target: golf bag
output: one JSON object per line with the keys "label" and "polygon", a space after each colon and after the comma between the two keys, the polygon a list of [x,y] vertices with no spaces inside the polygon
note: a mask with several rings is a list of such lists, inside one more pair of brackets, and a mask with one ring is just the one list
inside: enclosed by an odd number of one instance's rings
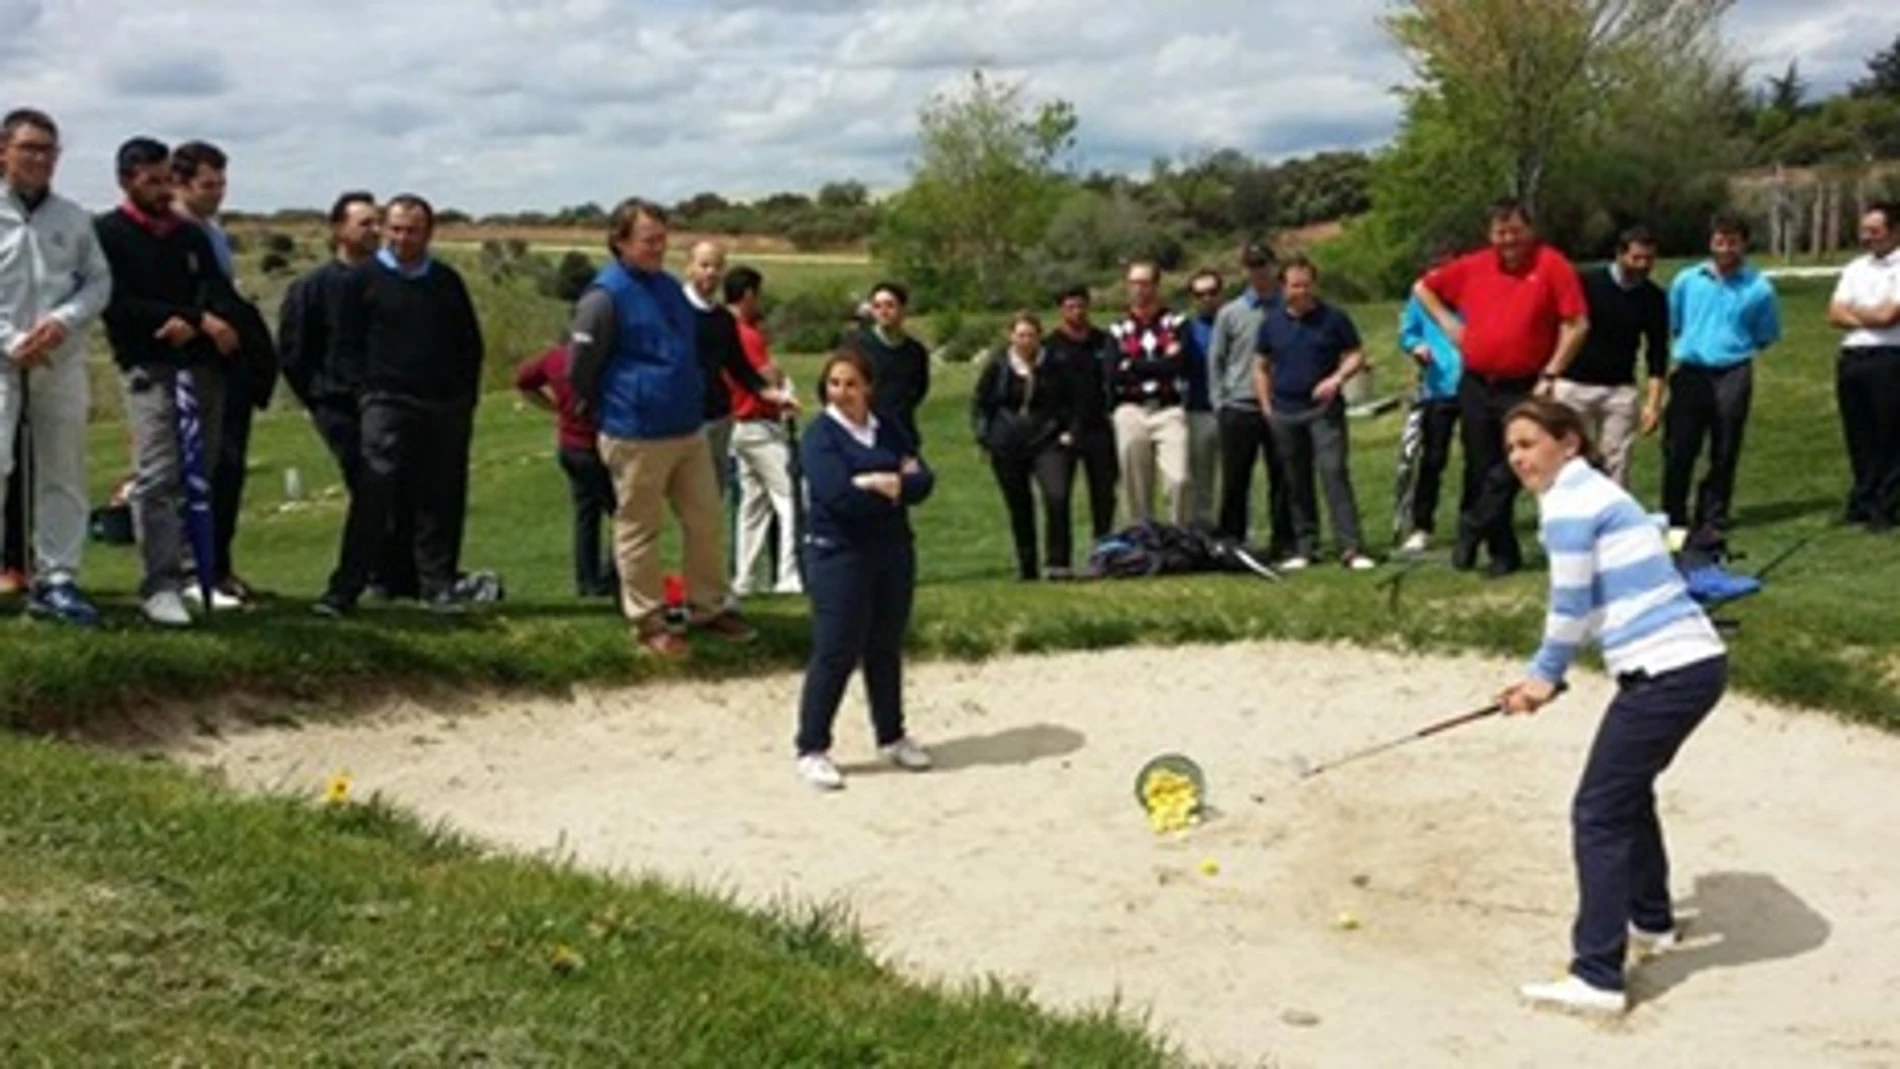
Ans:
{"label": "golf bag", "polygon": [[1083,573],[1087,578],[1135,578],[1160,575],[1223,571],[1248,572],[1273,580],[1280,577],[1265,561],[1266,553],[1217,536],[1200,528],[1157,523],[1141,523],[1103,537],[1094,545]]}
{"label": "golf bag", "polygon": [[1395,545],[1401,542],[1411,534],[1420,465],[1424,450],[1426,403],[1422,397],[1415,394],[1407,410],[1398,445],[1393,512],[1393,536]]}

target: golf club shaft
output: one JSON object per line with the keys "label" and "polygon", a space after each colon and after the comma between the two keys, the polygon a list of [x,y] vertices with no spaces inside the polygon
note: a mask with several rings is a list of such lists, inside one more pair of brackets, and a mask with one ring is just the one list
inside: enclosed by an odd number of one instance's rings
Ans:
{"label": "golf club shaft", "polygon": [[[1426,725],[1408,734],[1379,744],[1355,751],[1308,769],[1301,778],[1306,778],[1347,763],[1356,761],[1470,723],[1500,714],[1503,710],[1502,703],[1494,702],[1489,705]],[[1556,684],[1553,696],[1560,695],[1568,689],[1567,681]]]}

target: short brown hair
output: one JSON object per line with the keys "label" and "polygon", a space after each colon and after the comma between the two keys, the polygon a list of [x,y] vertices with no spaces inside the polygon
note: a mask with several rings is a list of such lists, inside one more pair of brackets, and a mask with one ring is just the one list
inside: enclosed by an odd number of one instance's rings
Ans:
{"label": "short brown hair", "polygon": [[618,254],[617,244],[630,237],[638,218],[644,216],[664,226],[669,223],[668,215],[663,207],[656,203],[636,196],[625,198],[616,205],[609,219],[608,248],[610,253]]}
{"label": "short brown hair", "polygon": [[1583,418],[1573,407],[1553,399],[1541,397],[1531,397],[1517,404],[1507,412],[1504,422],[1507,432],[1510,425],[1519,420],[1528,420],[1558,441],[1573,436],[1579,443],[1578,454],[1594,467],[1603,471],[1604,462]]}
{"label": "short brown hair", "polygon": [[1296,253],[1281,262],[1279,269],[1279,277],[1283,283],[1292,271],[1304,271],[1312,281],[1317,282],[1321,276],[1318,266],[1310,257],[1303,253]]}
{"label": "short brown hair", "polygon": [[847,364],[854,368],[863,380],[867,390],[875,386],[876,376],[874,366],[868,357],[857,349],[849,347],[841,347],[833,350],[826,358],[821,368],[818,385],[820,403],[828,403],[827,386],[831,370],[839,364]]}

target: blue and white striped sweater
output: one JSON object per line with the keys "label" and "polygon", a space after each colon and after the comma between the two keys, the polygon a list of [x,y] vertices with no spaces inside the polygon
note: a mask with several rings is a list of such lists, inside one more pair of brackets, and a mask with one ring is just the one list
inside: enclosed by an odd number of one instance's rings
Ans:
{"label": "blue and white striped sweater", "polygon": [[1561,681],[1582,644],[1594,635],[1602,647],[1606,668],[1612,676],[1640,670],[1655,675],[1722,654],[1726,648],[1701,607],[1692,599],[1668,551],[1662,529],[1620,486],[1579,458],[1565,464],[1550,489],[1540,496],[1540,537],[1550,559],[1551,593],[1544,640],[1531,665],[1530,674],[1551,684]]}

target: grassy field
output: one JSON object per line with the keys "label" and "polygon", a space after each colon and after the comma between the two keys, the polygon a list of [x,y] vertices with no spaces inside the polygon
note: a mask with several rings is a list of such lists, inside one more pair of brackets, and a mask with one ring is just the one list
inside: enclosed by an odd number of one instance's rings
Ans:
{"label": "grassy field", "polygon": [[[340,624],[307,613],[333,560],[343,510],[332,465],[301,413],[275,410],[259,420],[237,559],[241,571],[276,596],[183,635],[148,629],[134,613],[135,555],[129,547],[90,547],[85,579],[107,607],[112,635],[85,635],[8,618],[0,623],[0,719],[20,733],[1,736],[0,895],[0,1063],[70,1065],[106,1036],[122,1063],[446,1062],[739,1064],[763,1055],[782,1065],[1143,1065],[1167,1060],[1135,1031],[1101,1020],[1053,1022],[1004,992],[934,993],[891,981],[822,910],[772,920],[740,916],[712,900],[653,887],[613,885],[544,863],[504,863],[371,805],[237,802],[175,771],[30,736],[107,729],[123,713],[181,717],[195,701],[239,692],[237,707],[266,722],[348,710],[356,693],[489,686],[557,692],[576,682],[635,682],[663,672],[720,675],[799,666],[807,640],[804,602],[761,597],[749,606],[763,637],[748,650],[705,649],[683,664],[660,666],[632,655],[621,621],[570,591],[565,492],[545,415],[495,394],[479,413],[466,565],[502,571],[510,599],[492,612],[444,621],[407,608],[371,608]],[[1542,615],[1542,576],[1486,581],[1434,566],[1360,574],[1320,567],[1279,585],[1231,575],[1064,586],[1014,583],[1000,497],[970,444],[964,411],[973,368],[940,367],[923,422],[940,490],[917,514],[922,574],[913,647],[920,657],[974,658],[1019,651],[1272,637],[1337,640],[1416,650],[1466,648],[1527,655]],[[1743,571],[1811,535],[1756,597],[1733,608],[1737,682],[1755,693],[1900,728],[1900,604],[1900,542],[1836,526],[1847,479],[1832,391],[1833,336],[1822,320],[1825,282],[1783,284],[1787,341],[1763,360],[1737,497]],[[1355,480],[1367,530],[1387,531],[1396,413],[1352,423]],[[1397,390],[1393,304],[1353,308],[1378,366],[1378,393]],[[95,500],[124,472],[123,430],[106,422],[93,429]],[[1654,503],[1660,451],[1648,441],[1636,461],[1639,491]],[[307,500],[285,500],[284,472],[300,471]],[[814,378],[811,359],[793,361],[800,382]]]}

